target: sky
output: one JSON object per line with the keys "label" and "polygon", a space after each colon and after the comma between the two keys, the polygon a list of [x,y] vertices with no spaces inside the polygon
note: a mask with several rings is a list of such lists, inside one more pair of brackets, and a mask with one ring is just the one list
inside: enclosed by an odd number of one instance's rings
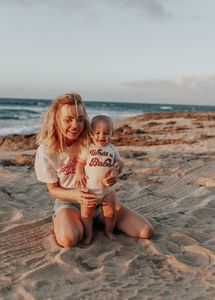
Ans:
{"label": "sky", "polygon": [[80,94],[85,101],[104,101],[204,105],[215,105],[215,0],[210,0],[0,0],[0,97],[13,98],[53,99],[62,94],[74,91]]}

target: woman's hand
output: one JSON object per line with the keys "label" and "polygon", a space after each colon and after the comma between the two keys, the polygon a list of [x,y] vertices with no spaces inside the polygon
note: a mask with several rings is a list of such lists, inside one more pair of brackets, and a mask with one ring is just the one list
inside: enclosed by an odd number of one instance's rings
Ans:
{"label": "woman's hand", "polygon": [[82,205],[86,206],[87,207],[92,207],[96,205],[97,201],[97,196],[93,194],[92,194],[90,190],[86,188],[82,188],[78,189],[72,189],[71,192],[72,195],[71,199],[73,199],[75,200]]}
{"label": "woman's hand", "polygon": [[104,176],[104,177],[99,180],[100,182],[101,183],[106,186],[109,187],[113,185],[117,182],[117,178],[118,174],[117,170],[115,166],[113,166],[111,167],[105,171]]}
{"label": "woman's hand", "polygon": [[93,194],[90,190],[86,188],[82,188],[78,189],[79,188],[66,189],[59,187],[58,183],[57,182],[55,183],[47,183],[47,186],[52,197],[64,200],[70,200],[72,199],[83,205],[87,207],[91,207],[96,205],[97,201],[97,196]]}

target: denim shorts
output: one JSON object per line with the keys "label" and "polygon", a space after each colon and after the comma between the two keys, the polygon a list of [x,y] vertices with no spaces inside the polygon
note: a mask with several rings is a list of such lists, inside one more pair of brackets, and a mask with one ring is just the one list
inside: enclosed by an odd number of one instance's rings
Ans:
{"label": "denim shorts", "polygon": [[[65,200],[61,200],[57,199],[56,198],[54,207],[53,220],[54,218],[58,212],[62,209],[68,208],[75,209],[80,211],[80,204],[76,202],[72,202]],[[96,209],[94,217],[94,221],[96,220],[98,216],[102,213],[101,205],[99,204],[100,205],[96,205]]]}

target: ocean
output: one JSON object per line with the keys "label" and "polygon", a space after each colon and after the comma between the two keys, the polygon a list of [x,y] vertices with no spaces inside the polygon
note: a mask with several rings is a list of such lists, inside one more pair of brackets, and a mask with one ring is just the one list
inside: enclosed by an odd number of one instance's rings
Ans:
{"label": "ocean", "polygon": [[[48,109],[51,100],[25,99],[4,98],[0,98],[0,137],[10,134],[24,134],[37,133],[41,123],[41,114]],[[115,120],[142,114],[147,113],[154,113],[176,111],[215,111],[215,106],[180,105],[160,104],[138,103],[103,102],[88,101],[84,101],[85,107],[90,119],[96,115],[100,114],[104,114]]]}

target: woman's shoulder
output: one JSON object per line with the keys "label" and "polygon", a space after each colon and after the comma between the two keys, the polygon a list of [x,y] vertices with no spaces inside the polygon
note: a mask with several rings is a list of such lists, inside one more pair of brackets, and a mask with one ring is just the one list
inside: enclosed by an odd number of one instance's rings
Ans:
{"label": "woman's shoulder", "polygon": [[54,153],[50,153],[50,151],[48,151],[48,148],[42,144],[38,147],[37,152],[37,156],[44,156],[52,159],[57,156],[60,154],[56,152]]}
{"label": "woman's shoulder", "polygon": [[37,149],[37,153],[42,153],[47,155],[48,153],[47,149],[42,143]]}

